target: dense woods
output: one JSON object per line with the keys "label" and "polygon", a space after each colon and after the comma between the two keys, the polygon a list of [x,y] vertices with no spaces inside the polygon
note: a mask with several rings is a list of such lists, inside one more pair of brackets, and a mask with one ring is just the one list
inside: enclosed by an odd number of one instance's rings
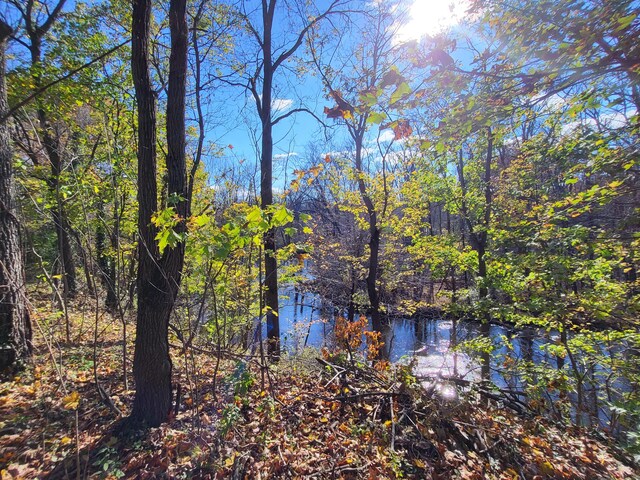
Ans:
{"label": "dense woods", "polygon": [[635,478],[640,451],[640,113],[640,3],[628,0],[477,0],[453,2],[444,15],[448,29],[434,23],[438,2],[331,0],[216,0],[124,1],[7,0],[0,10],[0,474],[1,478]]}

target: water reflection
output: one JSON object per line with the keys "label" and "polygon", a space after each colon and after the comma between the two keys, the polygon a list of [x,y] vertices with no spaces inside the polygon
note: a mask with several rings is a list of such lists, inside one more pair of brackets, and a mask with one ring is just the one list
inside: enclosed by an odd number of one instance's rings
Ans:
{"label": "water reflection", "polygon": [[[563,342],[558,333],[529,329],[515,331],[500,325],[491,325],[488,332],[493,348],[493,354],[482,357],[474,356],[453,347],[467,341],[477,339],[487,334],[478,323],[455,321],[440,319],[392,319],[384,335],[387,358],[392,362],[413,362],[415,375],[420,378],[443,378],[454,377],[473,382],[488,377],[497,387],[514,392],[523,392],[539,381],[545,386],[540,389],[540,395],[546,402],[548,407],[560,417],[567,414],[559,411],[557,403],[562,399],[558,389],[546,388],[546,382],[554,375],[570,377],[572,365],[567,361],[549,353],[549,346]],[[335,316],[347,312],[339,312],[315,294],[303,294],[292,289],[282,295],[280,314],[282,347],[291,354],[296,354],[306,347],[332,347],[334,343],[333,330]],[[601,365],[591,365],[586,372],[584,364],[578,375],[584,375],[585,383],[577,386],[576,392],[569,391],[564,398],[570,401],[569,413],[575,423],[610,425],[611,413],[605,404],[598,402],[599,381],[609,372]],[[629,386],[618,382],[614,387],[619,391],[628,391]]]}
{"label": "water reflection", "polygon": [[[392,362],[407,362],[413,359],[415,363],[415,371],[418,376],[460,377],[472,381],[480,378],[480,365],[477,360],[464,353],[456,351],[452,347],[462,342],[481,335],[479,324],[455,322],[449,320],[407,319],[393,319],[384,335],[387,358]],[[298,353],[306,346],[318,348],[325,347],[332,347],[334,342],[333,331],[335,316],[340,313],[316,295],[308,293],[303,294],[292,289],[284,292],[281,298],[280,317],[281,340],[283,349],[292,354]],[[501,327],[492,326],[490,335],[495,338],[507,332]],[[492,376],[492,380],[499,381],[499,377]],[[534,348],[532,343],[528,351]]]}

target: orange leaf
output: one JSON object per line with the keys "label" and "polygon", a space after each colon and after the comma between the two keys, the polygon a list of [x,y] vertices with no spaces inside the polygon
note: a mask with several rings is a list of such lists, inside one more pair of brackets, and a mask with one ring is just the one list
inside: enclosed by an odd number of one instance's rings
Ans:
{"label": "orange leaf", "polygon": [[397,140],[404,138],[406,138],[410,136],[412,132],[412,128],[406,120],[398,120],[393,128],[394,134],[394,139]]}

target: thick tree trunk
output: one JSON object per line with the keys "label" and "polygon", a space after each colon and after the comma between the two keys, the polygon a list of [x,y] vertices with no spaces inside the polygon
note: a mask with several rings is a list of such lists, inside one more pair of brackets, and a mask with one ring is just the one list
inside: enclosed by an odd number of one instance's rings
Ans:
{"label": "thick tree trunk", "polygon": [[[132,69],[138,105],[138,194],[139,208],[138,223],[139,233],[138,306],[133,370],[136,383],[136,390],[131,419],[155,427],[166,420],[171,409],[171,385],[172,365],[169,352],[168,332],[169,320],[179,288],[185,250],[183,241],[173,248],[167,248],[160,259],[155,239],[156,230],[151,223],[151,216],[157,208],[156,153],[156,127],[155,104],[149,73],[148,57],[150,17],[152,8],[151,0],[133,0],[132,51]],[[171,34],[171,46],[167,108],[167,156],[168,192],[179,216],[184,220],[188,215],[185,149],[185,100],[187,57],[186,0],[171,0],[169,11],[169,22]],[[183,233],[186,227],[183,220],[176,228],[177,233]]]}
{"label": "thick tree trunk", "polygon": [[[275,2],[263,3],[263,77],[261,107],[262,134],[261,153],[261,209],[266,209],[273,204],[273,187],[272,183],[273,167],[272,109],[271,108],[274,68],[272,62],[272,30],[274,14]],[[264,302],[266,308],[267,336],[267,352],[272,359],[278,359],[280,355],[280,336],[278,286],[278,277],[276,251],[275,230],[271,229],[264,234],[264,259],[265,263]]]}
{"label": "thick tree trunk", "polygon": [[[26,303],[25,277],[19,227],[15,209],[14,181],[12,163],[13,158],[8,120],[0,122],[0,371],[19,369],[31,352],[31,325]],[[6,65],[5,60],[6,42],[11,32],[10,27],[0,20],[0,118],[4,117],[8,111],[6,83]]]}
{"label": "thick tree trunk", "polygon": [[138,228],[139,232],[137,289],[138,295],[136,334],[133,368],[136,390],[131,418],[135,421],[145,422],[153,426],[161,424],[167,417],[171,407],[171,374],[172,368],[166,336],[163,331],[167,315],[165,301],[170,292],[163,292],[161,288],[166,287],[158,261],[159,255],[155,239],[156,230],[151,223],[151,216],[157,210],[156,151],[156,123],[155,100],[149,73],[149,31],[152,6],[150,0],[133,0],[132,41],[132,72],[136,94],[138,125]]}

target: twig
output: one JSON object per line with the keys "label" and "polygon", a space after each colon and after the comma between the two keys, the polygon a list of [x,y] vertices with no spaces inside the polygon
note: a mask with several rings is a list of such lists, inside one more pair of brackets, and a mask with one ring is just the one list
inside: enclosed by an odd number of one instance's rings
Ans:
{"label": "twig", "polygon": [[392,452],[395,451],[395,445],[396,425],[394,415],[394,406],[393,397],[392,395],[389,399],[390,403],[390,415],[392,424],[391,427],[391,441],[390,448]]}

